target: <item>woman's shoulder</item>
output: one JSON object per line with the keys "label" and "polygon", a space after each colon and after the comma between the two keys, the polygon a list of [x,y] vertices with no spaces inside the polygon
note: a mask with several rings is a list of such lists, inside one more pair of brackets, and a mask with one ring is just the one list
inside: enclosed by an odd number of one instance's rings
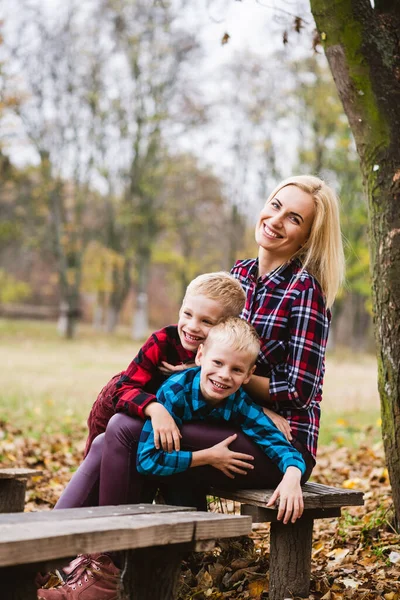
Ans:
{"label": "woman's shoulder", "polygon": [[326,301],[321,286],[316,278],[307,270],[302,268],[302,264],[297,261],[293,261],[298,264],[292,265],[292,275],[290,287],[295,293],[295,297],[299,298],[304,297],[307,303],[311,301],[317,306],[318,306],[320,311],[327,313],[329,320],[330,318],[330,312],[326,306]]}
{"label": "woman's shoulder", "polygon": [[294,262],[290,265],[292,274],[294,277],[294,287],[301,291],[305,290],[314,289],[319,293],[322,294],[322,289],[318,281],[308,270],[303,268],[300,262],[296,261],[292,261]]}

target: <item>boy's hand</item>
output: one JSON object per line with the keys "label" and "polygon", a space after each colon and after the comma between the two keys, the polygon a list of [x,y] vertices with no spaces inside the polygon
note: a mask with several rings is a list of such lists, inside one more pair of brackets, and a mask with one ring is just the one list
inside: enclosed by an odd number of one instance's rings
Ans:
{"label": "boy's hand", "polygon": [[247,475],[247,470],[255,468],[254,466],[247,461],[254,461],[253,456],[238,452],[234,452],[229,449],[229,445],[237,438],[237,434],[233,434],[218,444],[217,444],[209,449],[210,455],[209,464],[223,472],[227,476],[233,480],[236,474]]}
{"label": "boy's hand", "polygon": [[180,372],[189,368],[194,367],[196,366],[195,362],[190,362],[178,365],[173,365],[165,361],[162,361],[160,366],[158,367],[159,369],[164,375],[169,376],[173,374],[173,373]]}
{"label": "boy's hand", "polygon": [[180,445],[181,433],[173,418],[163,405],[158,402],[152,402],[145,407],[144,412],[145,416],[150,417],[151,419],[154,432],[154,442],[156,449],[162,448],[163,451],[170,452],[175,449],[176,451],[180,451]]}
{"label": "boy's hand", "polygon": [[262,408],[265,415],[269,417],[273,422],[277,428],[281,431],[288,441],[290,441],[293,439],[291,433],[291,427],[288,421],[283,417],[279,415],[273,411],[265,407]]}
{"label": "boy's hand", "polygon": [[290,520],[293,524],[302,515],[304,508],[303,496],[300,483],[301,477],[301,471],[297,467],[288,467],[281,482],[275,490],[266,507],[272,507],[279,498],[279,505],[277,519],[282,520],[286,525]]}

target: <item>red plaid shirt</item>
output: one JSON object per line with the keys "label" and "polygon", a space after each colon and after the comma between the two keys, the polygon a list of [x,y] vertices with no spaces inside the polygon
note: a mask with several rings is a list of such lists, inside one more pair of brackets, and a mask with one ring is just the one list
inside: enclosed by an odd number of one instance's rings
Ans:
{"label": "red plaid shirt", "polygon": [[315,460],[316,455],[320,418],[320,402],[322,398],[322,386],[325,367],[325,350],[329,331],[330,313],[326,308],[325,301],[319,284],[306,270],[296,279],[302,267],[298,261],[293,261],[262,277],[258,277],[258,259],[248,259],[236,263],[231,272],[233,276],[239,280],[246,294],[246,304],[241,316],[253,325],[261,338],[261,349],[255,373],[269,378],[270,399],[274,410],[288,420],[292,429],[292,435],[308,449]]}
{"label": "red plaid shirt", "polygon": [[156,400],[156,393],[159,388],[166,378],[159,369],[161,362],[165,361],[173,365],[194,361],[195,353],[184,349],[181,343],[176,325],[170,325],[152,334],[142,347],[135,358],[121,375],[116,387],[114,399],[116,412],[123,412],[132,416],[139,416],[142,420],[146,418],[143,412],[145,407],[151,402]]}
{"label": "red plaid shirt", "polygon": [[170,325],[152,334],[144,344],[126,370],[114,376],[101,391],[92,407],[88,420],[89,435],[86,444],[85,452],[86,456],[94,439],[105,430],[110,419],[116,412],[122,412],[145,419],[144,409],[148,404],[156,399],[156,392],[166,378],[159,370],[160,362],[165,361],[173,365],[194,361],[195,354],[183,348],[178,333],[176,325]]}

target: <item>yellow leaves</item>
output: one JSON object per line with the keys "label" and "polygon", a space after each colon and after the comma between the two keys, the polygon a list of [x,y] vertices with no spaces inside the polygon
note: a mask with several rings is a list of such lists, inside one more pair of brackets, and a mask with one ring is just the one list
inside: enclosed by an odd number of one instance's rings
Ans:
{"label": "yellow leaves", "polygon": [[324,544],[323,542],[319,542],[313,545],[312,554],[313,557],[317,556],[324,548]]}
{"label": "yellow leaves", "polygon": [[390,593],[385,593],[383,596],[385,600],[400,600],[400,593],[392,592],[388,592]]}
{"label": "yellow leaves", "polygon": [[257,600],[261,599],[261,595],[265,592],[269,590],[269,583],[267,577],[264,577],[258,580],[250,582],[247,588],[252,599]]}
{"label": "yellow leaves", "polygon": [[353,479],[348,479],[343,482],[342,487],[346,489],[362,489],[363,485],[363,481],[359,478],[355,478]]}

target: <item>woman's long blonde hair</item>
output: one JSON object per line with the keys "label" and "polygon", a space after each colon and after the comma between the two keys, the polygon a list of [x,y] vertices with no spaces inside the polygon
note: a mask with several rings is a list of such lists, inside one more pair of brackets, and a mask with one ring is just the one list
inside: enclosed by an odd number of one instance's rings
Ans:
{"label": "woman's long blonde hair", "polygon": [[267,200],[267,204],[283,187],[294,185],[313,197],[315,204],[315,214],[310,233],[306,242],[294,256],[302,262],[302,268],[314,276],[319,283],[325,296],[327,307],[331,307],[338,291],[344,279],[345,263],[340,225],[339,204],[336,194],[323,180],[311,175],[300,175],[291,177],[281,182],[273,191]]}

